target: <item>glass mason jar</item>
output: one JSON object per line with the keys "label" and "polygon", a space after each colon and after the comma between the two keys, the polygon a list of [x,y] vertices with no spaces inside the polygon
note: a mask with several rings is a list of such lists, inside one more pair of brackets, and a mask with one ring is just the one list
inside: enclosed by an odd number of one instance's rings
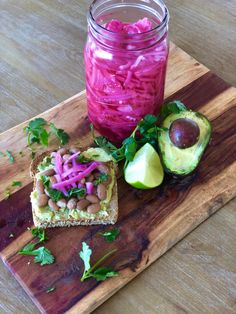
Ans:
{"label": "glass mason jar", "polygon": [[[102,134],[114,142],[120,142],[129,135],[143,116],[149,113],[154,114],[158,113],[160,106],[163,103],[166,68],[169,48],[168,37],[168,25],[169,15],[166,5],[160,0],[95,0],[92,4],[88,13],[88,35],[84,53],[86,77],[86,84],[88,115],[95,128]],[[152,30],[136,33],[121,33],[112,31],[105,28],[105,25],[112,20],[119,20],[125,23],[133,23],[146,17],[152,24]]]}

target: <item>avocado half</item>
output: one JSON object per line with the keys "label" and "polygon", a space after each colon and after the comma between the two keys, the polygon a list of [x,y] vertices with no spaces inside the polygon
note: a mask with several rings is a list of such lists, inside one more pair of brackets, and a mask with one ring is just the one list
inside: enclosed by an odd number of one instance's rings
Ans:
{"label": "avocado half", "polygon": [[[205,150],[210,140],[212,132],[212,127],[210,121],[203,115],[197,112],[186,110],[179,113],[175,113],[171,114],[165,118],[161,126],[166,129],[159,133],[158,141],[162,160],[164,166],[166,171],[171,173],[177,175],[183,176],[193,172],[198,165]],[[191,147],[181,147],[173,142],[170,136],[170,132],[174,122],[177,121],[182,121],[184,120],[190,122],[198,127],[198,134],[195,143],[191,143]],[[176,138],[179,140],[181,134],[177,134]]]}

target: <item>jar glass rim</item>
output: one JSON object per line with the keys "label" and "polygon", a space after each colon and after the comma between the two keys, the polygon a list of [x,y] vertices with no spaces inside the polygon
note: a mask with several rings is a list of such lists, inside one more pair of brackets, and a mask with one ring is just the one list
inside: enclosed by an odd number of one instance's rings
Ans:
{"label": "jar glass rim", "polygon": [[[162,0],[159,0],[163,6],[164,10],[163,18],[161,20],[159,24],[154,27],[150,30],[139,33],[131,34],[124,33],[120,34],[119,32],[119,36],[125,38],[131,38],[135,36],[135,37],[152,34],[153,32],[160,31],[166,26],[169,20],[169,12],[166,5],[165,4]],[[111,36],[116,35],[117,35],[117,32],[116,32],[109,30],[100,24],[96,22],[92,12],[93,9],[96,4],[97,0],[93,0],[92,4],[90,6],[88,13],[88,21],[89,21],[93,22],[91,23],[94,30],[98,32],[102,31],[103,32],[107,32],[105,33]]]}

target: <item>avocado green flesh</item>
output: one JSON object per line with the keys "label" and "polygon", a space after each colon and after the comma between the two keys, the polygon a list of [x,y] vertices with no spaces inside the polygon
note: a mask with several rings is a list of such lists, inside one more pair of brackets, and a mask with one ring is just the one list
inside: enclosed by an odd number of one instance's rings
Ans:
{"label": "avocado green flesh", "polygon": [[182,149],[175,146],[170,139],[169,134],[169,130],[164,131],[160,132],[158,140],[163,163],[167,171],[177,175],[185,175],[190,173],[196,168],[199,163],[203,153],[208,144],[211,137],[212,128],[210,123],[206,117],[199,113],[191,111],[184,111],[177,114],[171,114],[162,122],[162,127],[169,129],[172,123],[176,120],[182,118],[187,118],[192,120],[196,122],[200,130],[200,134],[197,143],[190,147]]}
{"label": "avocado green flesh", "polygon": [[[55,221],[73,219],[86,219],[105,218],[109,215],[107,211],[112,197],[113,187],[115,183],[115,171],[114,166],[111,166],[109,173],[110,178],[111,176],[111,181],[107,189],[107,195],[106,199],[100,202],[101,209],[98,213],[94,214],[87,213],[86,211],[79,210],[77,209],[71,210],[67,208],[62,208],[57,212],[52,211],[48,206],[42,207],[38,207],[37,203],[38,193],[35,189],[31,194],[31,202],[34,209],[35,213],[39,220],[44,221],[50,222]],[[93,148],[86,151],[86,156],[84,156],[93,160],[98,160],[103,162],[107,162],[112,160],[110,156],[100,149]],[[45,157],[41,163],[39,164],[38,169],[40,171],[48,169],[53,168],[53,165],[48,162],[48,157]],[[36,179],[40,180],[41,176],[40,172],[36,174]]]}

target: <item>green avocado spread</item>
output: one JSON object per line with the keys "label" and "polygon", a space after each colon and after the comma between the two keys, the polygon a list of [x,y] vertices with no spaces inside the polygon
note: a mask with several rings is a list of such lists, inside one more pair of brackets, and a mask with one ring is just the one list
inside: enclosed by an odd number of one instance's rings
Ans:
{"label": "green avocado spread", "polygon": [[[37,190],[33,190],[30,196],[33,209],[34,209],[35,213],[39,220],[48,222],[64,220],[73,219],[86,219],[105,218],[109,215],[107,211],[112,197],[113,189],[115,182],[115,167],[112,162],[109,170],[110,183],[107,187],[107,194],[106,199],[100,202],[101,210],[95,214],[91,214],[85,211],[77,209],[73,209],[71,210],[66,207],[62,208],[58,211],[54,211],[48,206],[42,207],[38,207],[37,203],[38,195]],[[103,162],[107,162],[112,161],[112,158],[103,150],[99,148],[91,148],[86,151],[80,154],[91,160],[95,160]],[[39,180],[42,178],[41,172],[47,169],[53,168],[53,164],[51,162],[51,157],[46,156],[43,160],[38,166],[38,171],[39,171],[36,175],[36,179]]]}

